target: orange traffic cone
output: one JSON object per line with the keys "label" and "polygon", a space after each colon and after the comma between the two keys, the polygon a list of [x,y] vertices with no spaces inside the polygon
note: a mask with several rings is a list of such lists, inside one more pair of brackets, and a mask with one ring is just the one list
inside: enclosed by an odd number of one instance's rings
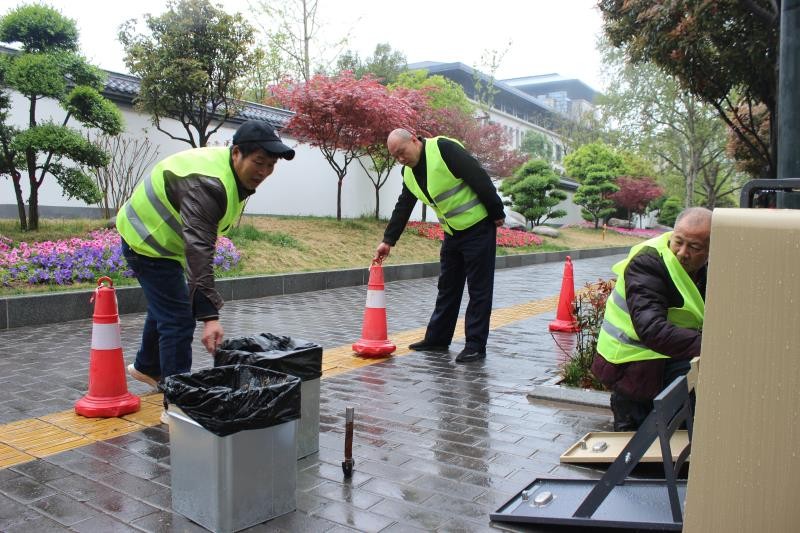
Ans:
{"label": "orange traffic cone", "polygon": [[[75,410],[77,414],[88,417],[114,417],[138,411],[140,407],[140,398],[128,392],[121,342],[117,302],[112,280],[107,277],[101,277],[98,281],[98,286],[92,299],[95,304],[93,323],[89,375],[89,392],[75,403]],[[108,287],[102,283],[108,281]]]}
{"label": "orange traffic cone", "polygon": [[368,291],[361,339],[352,345],[353,352],[366,357],[381,357],[391,354],[397,347],[387,339],[387,324],[385,303],[384,280],[382,268],[379,263],[373,263],[370,268],[370,275],[368,283]]}
{"label": "orange traffic cone", "polygon": [[576,332],[580,329],[577,323],[574,312],[573,305],[575,298],[573,267],[570,256],[567,256],[566,259],[556,319],[549,324],[549,330],[563,332]]}

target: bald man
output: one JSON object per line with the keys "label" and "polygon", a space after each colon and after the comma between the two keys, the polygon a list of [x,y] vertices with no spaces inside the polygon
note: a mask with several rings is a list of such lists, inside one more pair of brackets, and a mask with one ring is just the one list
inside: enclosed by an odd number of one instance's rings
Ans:
{"label": "bald man", "polygon": [[381,261],[387,257],[402,233],[418,200],[426,204],[436,213],[445,235],[441,248],[437,299],[424,339],[409,346],[414,351],[448,352],[455,329],[465,284],[468,289],[469,299],[465,319],[465,347],[454,360],[459,363],[468,363],[485,359],[492,303],[496,247],[496,228],[502,225],[505,217],[503,204],[489,176],[476,159],[469,154],[458,141],[444,137],[424,138],[415,136],[405,129],[393,130],[387,140],[388,152],[402,164],[403,188],[375,255],[375,261]]}
{"label": "bald man", "polygon": [[677,216],[674,230],[634,246],[626,259],[614,265],[613,270],[618,276],[617,283],[606,304],[604,319],[591,372],[610,390],[615,431],[637,430],[653,407],[652,399],[676,378],[689,372],[691,358],[700,355],[712,213],[707,208],[687,208]]}

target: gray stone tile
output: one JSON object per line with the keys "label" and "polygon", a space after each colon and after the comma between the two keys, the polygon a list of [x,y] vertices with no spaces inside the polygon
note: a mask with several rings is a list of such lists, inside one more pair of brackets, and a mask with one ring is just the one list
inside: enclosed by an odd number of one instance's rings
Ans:
{"label": "gray stone tile", "polygon": [[86,502],[87,505],[105,514],[110,515],[123,522],[128,523],[142,517],[158,511],[156,508],[134,499],[127,495],[112,490],[108,490],[93,499]]}
{"label": "gray stone tile", "polygon": [[70,528],[78,533],[134,533],[139,531],[109,516],[99,515],[70,526]]}
{"label": "gray stone tile", "polygon": [[12,526],[33,518],[39,517],[39,514],[23,504],[12,499],[0,493],[0,531],[8,531]]}
{"label": "gray stone tile", "polygon": [[40,460],[36,460],[11,467],[11,469],[27,476],[37,481],[42,483],[70,476],[72,473],[57,466]]}
{"label": "gray stone tile", "polygon": [[[448,355],[413,353],[322,380],[320,452],[298,463],[297,511],[255,527],[252,531],[452,531],[521,530],[512,526],[490,524],[487,515],[542,473],[584,478],[600,475],[594,470],[559,465],[559,456],[572,436],[607,425],[611,413],[586,408],[528,402],[526,393],[530,385],[552,376],[560,355],[546,327],[552,316],[543,313],[490,332],[490,356],[481,366],[458,366],[452,361],[463,342],[454,342]],[[198,530],[195,524],[171,512],[168,430],[156,427],[0,471],[0,530],[34,518],[44,526],[65,527],[40,515],[34,506],[45,500],[68,521],[75,508],[91,511],[70,527],[79,531],[127,531],[129,527],[144,531]],[[0,358],[0,412],[17,419],[70,408],[86,391],[88,371],[87,339],[91,329],[91,319],[67,323],[0,331],[0,344],[11,355]],[[267,331],[320,343],[324,349],[350,344],[361,335],[365,287],[359,286],[283,294],[283,276],[263,280],[230,280],[233,297],[253,296],[253,282],[280,289],[274,296],[227,302],[221,321],[229,338]],[[564,259],[553,263],[497,270],[494,307],[507,307],[559,294]],[[436,277],[409,280],[393,279],[385,268],[389,332],[425,327],[436,296]],[[342,479],[344,408],[356,406],[355,477],[348,483]],[[576,287],[605,273],[618,256],[575,261]],[[123,316],[121,331],[126,360],[131,361],[139,342],[143,314]],[[333,285],[350,283],[349,274],[326,275]],[[310,277],[296,276],[294,290],[315,285]],[[196,356],[193,369],[210,367],[208,358]],[[133,392],[142,394],[138,383],[128,383]],[[422,273],[429,266],[417,265],[410,268]],[[203,354],[197,338],[192,349]]]}
{"label": "gray stone tile", "polygon": [[182,533],[202,533],[208,530],[192,522],[188,519],[175,513],[160,511],[135,520],[130,524],[134,527],[148,532],[157,533],[164,533],[178,531]]}
{"label": "gray stone tile", "polygon": [[26,504],[54,494],[54,490],[45,485],[26,476],[19,476],[0,482],[0,492],[13,499]]}
{"label": "gray stone tile", "polygon": [[97,514],[97,512],[83,503],[74,500],[63,494],[54,494],[31,503],[31,506],[55,521],[66,526],[70,526]]}
{"label": "gray stone tile", "polygon": [[28,533],[32,532],[41,533],[59,533],[72,531],[65,526],[45,516],[38,515],[19,523],[14,524],[3,530],[6,533]]}
{"label": "gray stone tile", "polygon": [[437,512],[429,505],[422,506],[406,503],[385,500],[371,508],[370,511],[394,518],[399,523],[416,527],[428,531],[434,530],[439,526],[445,523],[449,517],[443,513]]}
{"label": "gray stone tile", "polygon": [[335,502],[329,504],[314,512],[314,516],[326,519],[357,530],[365,533],[378,532],[394,523],[393,519],[366,511],[361,510],[342,503]]}
{"label": "gray stone tile", "polygon": [[354,487],[348,483],[341,483],[327,482],[309,491],[309,494],[345,503],[361,509],[367,509],[371,507],[382,500],[382,498],[363,489]]}

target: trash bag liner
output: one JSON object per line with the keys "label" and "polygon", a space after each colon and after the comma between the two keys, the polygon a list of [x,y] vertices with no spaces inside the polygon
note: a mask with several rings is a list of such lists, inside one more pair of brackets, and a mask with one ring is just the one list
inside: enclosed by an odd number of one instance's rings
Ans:
{"label": "trash bag liner", "polygon": [[322,374],[322,346],[313,343],[284,336],[275,335],[270,333],[261,334],[226,340],[222,342],[215,352],[214,365],[219,366],[238,364],[251,365],[284,373],[298,377],[303,381],[307,381],[320,378]]}
{"label": "trash bag liner", "polygon": [[207,369],[192,373],[177,374],[166,378],[163,386],[165,400],[177,406],[204,428],[221,437],[245,430],[266,428],[300,418],[301,403],[301,380],[294,376],[249,365],[230,365]]}

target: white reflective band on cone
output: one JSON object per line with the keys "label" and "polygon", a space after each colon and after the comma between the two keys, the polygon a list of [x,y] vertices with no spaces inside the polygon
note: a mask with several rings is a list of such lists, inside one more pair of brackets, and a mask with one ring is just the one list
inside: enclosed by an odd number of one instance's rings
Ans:
{"label": "white reflective band on cone", "polygon": [[381,290],[368,290],[367,295],[366,308],[386,308],[385,299],[385,291]]}
{"label": "white reflective band on cone", "polygon": [[92,338],[91,349],[105,350],[121,348],[120,328],[119,323],[107,324],[100,324],[94,323],[92,330]]}

